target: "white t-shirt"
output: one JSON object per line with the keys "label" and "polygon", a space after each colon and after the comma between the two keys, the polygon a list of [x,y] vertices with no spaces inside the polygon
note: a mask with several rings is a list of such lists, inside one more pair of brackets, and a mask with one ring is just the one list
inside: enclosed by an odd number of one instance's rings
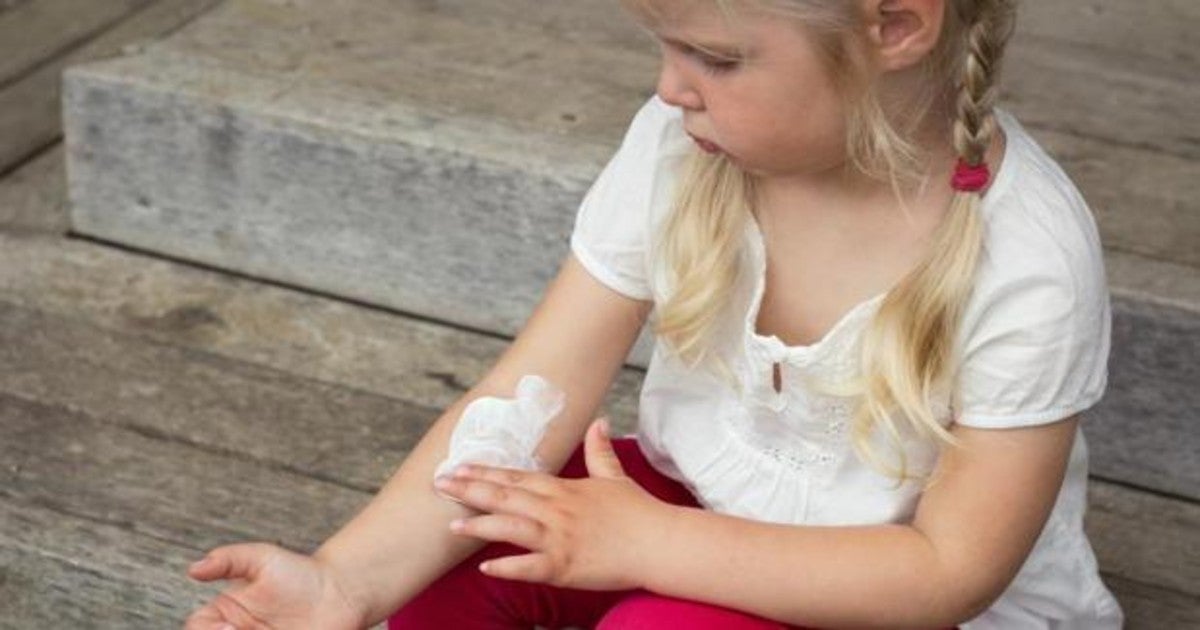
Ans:
{"label": "white t-shirt", "polygon": [[[765,252],[757,222],[750,220],[745,235],[745,271],[731,295],[717,342],[743,383],[743,396],[712,375],[686,368],[657,340],[641,393],[637,437],[640,448],[657,470],[687,486],[707,509],[757,520],[789,524],[848,525],[911,522],[921,491],[916,481],[899,486],[856,457],[847,428],[853,400],[818,394],[805,385],[805,374],[841,377],[859,373],[857,345],[864,327],[885,295],[879,294],[853,307],[823,338],[809,346],[787,346],[776,337],[757,334],[754,325],[764,289]],[[987,230],[973,294],[965,310],[959,340],[964,352],[957,406],[948,400],[930,401],[948,426],[954,408],[962,425],[996,429],[1035,425],[1061,419],[1094,405],[1106,387],[1111,318],[1101,247],[1093,217],[1072,182],[1009,113],[996,112],[1007,139],[1005,156],[981,207]],[[574,255],[596,279],[626,296],[663,303],[666,282],[648,247],[670,209],[673,184],[686,153],[695,149],[683,130],[681,111],[653,96],[636,115],[619,149],[596,180],[580,206],[570,242]],[[1061,492],[1039,540],[1012,584],[986,612],[962,626],[965,630],[1042,628],[1103,630],[1122,626],[1122,612],[1100,579],[1095,558],[1083,531],[1087,476],[1087,447],[1082,433],[1077,433]],[[910,471],[931,472],[938,456],[932,445],[913,440],[905,444]],[[773,365],[780,363],[782,392],[773,387]]]}

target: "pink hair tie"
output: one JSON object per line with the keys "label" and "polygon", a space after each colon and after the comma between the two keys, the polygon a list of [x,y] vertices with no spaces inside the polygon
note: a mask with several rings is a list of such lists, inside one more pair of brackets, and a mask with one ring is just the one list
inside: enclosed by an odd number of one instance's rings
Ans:
{"label": "pink hair tie", "polygon": [[990,178],[989,168],[985,162],[981,162],[973,167],[960,157],[957,163],[952,180],[952,188],[957,191],[972,192],[982,190],[987,184]]}

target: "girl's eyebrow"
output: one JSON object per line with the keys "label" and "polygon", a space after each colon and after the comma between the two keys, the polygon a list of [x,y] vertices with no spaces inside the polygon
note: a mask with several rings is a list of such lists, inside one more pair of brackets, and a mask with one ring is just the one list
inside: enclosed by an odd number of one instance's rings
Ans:
{"label": "girl's eyebrow", "polygon": [[722,43],[712,42],[681,41],[662,34],[656,34],[656,36],[663,41],[676,46],[687,48],[691,48],[725,57],[732,58],[742,57],[746,52],[739,46]]}

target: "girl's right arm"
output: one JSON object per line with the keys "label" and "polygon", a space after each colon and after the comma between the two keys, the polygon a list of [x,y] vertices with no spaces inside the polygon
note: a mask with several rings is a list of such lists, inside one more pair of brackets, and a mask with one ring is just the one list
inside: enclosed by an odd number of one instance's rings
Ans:
{"label": "girl's right arm", "polygon": [[[551,470],[560,470],[578,445],[651,310],[652,302],[631,299],[599,283],[569,254],[560,270],[519,335],[483,379],[446,410],[430,428],[386,484],[367,506],[312,554],[321,585],[353,609],[364,627],[380,622],[455,565],[481,548],[486,542],[450,533],[448,525],[451,520],[476,514],[473,510],[436,494],[432,485],[434,469],[447,455],[451,435],[466,405],[480,396],[511,397],[522,375],[539,374],[567,393],[561,418],[550,425],[537,454]],[[246,578],[226,572],[221,579]]]}

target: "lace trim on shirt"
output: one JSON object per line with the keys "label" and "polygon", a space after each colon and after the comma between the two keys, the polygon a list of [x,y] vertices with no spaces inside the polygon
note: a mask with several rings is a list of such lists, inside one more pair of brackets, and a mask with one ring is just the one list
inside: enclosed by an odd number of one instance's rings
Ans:
{"label": "lace trim on shirt", "polygon": [[854,407],[853,399],[809,394],[794,403],[787,413],[773,411],[769,407],[742,404],[732,405],[721,417],[734,437],[751,449],[774,461],[795,471],[811,474],[830,470],[847,453],[847,430]]}

